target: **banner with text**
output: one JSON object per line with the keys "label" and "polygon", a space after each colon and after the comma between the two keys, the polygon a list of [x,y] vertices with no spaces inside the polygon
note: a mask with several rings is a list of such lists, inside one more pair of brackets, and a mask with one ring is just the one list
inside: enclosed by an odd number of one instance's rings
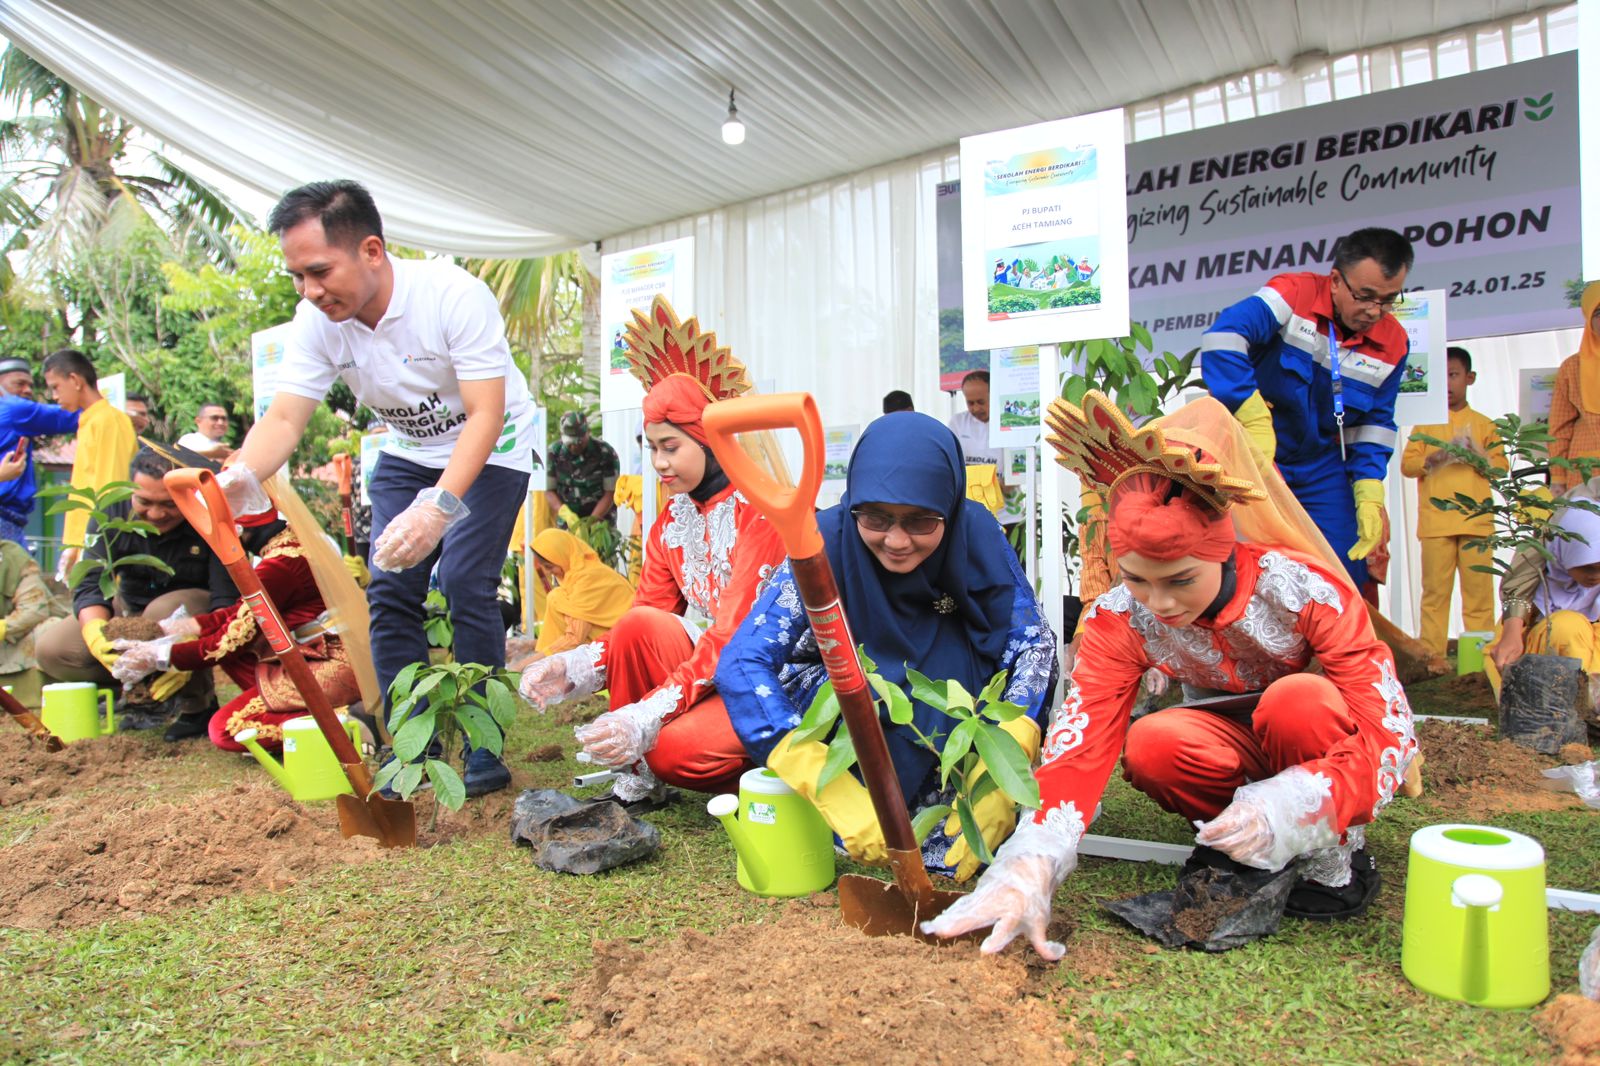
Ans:
{"label": "banner with text", "polygon": [[1415,244],[1416,262],[1406,288],[1446,290],[1451,338],[1505,335],[1573,325],[1565,286],[1580,277],[1578,53],[1568,53],[1133,144],[1127,150],[1129,269],[1132,315],[1154,334],[1157,351],[1193,348],[1216,314],[1280,272],[1327,269],[1336,238],[1365,225],[1403,231]]}
{"label": "banner with text", "polygon": [[642,402],[644,391],[630,371],[624,346],[625,327],[631,322],[635,308],[647,314],[653,299],[658,294],[666,297],[681,320],[693,315],[694,238],[688,237],[602,256],[601,276],[601,334],[603,346],[600,373],[600,404],[602,412],[638,408]]}

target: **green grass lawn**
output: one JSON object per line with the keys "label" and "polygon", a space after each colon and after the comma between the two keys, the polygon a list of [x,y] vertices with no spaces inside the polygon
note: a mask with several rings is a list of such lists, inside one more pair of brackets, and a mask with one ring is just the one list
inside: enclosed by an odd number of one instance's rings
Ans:
{"label": "green grass lawn", "polygon": [[[590,879],[544,873],[508,843],[503,827],[318,875],[281,892],[242,895],[167,914],[60,932],[0,931],[0,1061],[117,1063],[262,1062],[481,1062],[492,1052],[523,1052],[533,1062],[560,1039],[575,983],[588,967],[592,939],[707,931],[772,915],[772,905],[738,890],[723,833],[693,797],[649,818],[661,829],[665,847],[653,860]],[[1368,836],[1389,884],[1370,917],[1336,925],[1288,923],[1275,938],[1222,956],[1156,950],[1098,909],[1099,901],[1170,886],[1173,868],[1087,859],[1058,895],[1057,915],[1067,923],[1068,959],[1040,977],[1064,1018],[1075,1017],[1086,1061],[1274,1063],[1529,1062],[1551,1057],[1525,1011],[1484,1011],[1420,995],[1399,974],[1401,892],[1407,836],[1417,827],[1450,817],[1425,799],[1397,802]],[[1553,885],[1593,890],[1600,884],[1600,813],[1574,810],[1493,819],[1545,842]],[[147,788],[168,800],[260,772],[252,763],[193,746],[183,759],[164,764]],[[1192,831],[1115,780],[1095,831],[1187,843]],[[570,741],[570,725],[526,713],[510,739],[518,786],[564,784],[576,763],[528,763],[521,756],[541,744]],[[1599,917],[1551,913],[1551,960],[1556,992],[1574,989],[1577,956]],[[48,808],[23,805],[0,810],[0,847],[12,844],[48,817]],[[1419,710],[1449,711],[1428,705],[1425,686],[1414,693]]]}

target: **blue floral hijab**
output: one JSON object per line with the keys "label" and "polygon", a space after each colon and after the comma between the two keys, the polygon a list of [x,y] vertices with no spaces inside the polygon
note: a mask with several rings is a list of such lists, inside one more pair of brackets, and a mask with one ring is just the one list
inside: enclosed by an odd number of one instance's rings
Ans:
{"label": "blue floral hijab", "polygon": [[[906,669],[911,666],[934,680],[954,678],[976,695],[999,668],[1005,650],[1016,592],[1009,547],[992,513],[965,496],[965,465],[959,442],[948,428],[922,412],[897,412],[872,421],[858,442],[849,464],[846,491],[839,504],[817,515],[827,553],[855,639],[864,645],[881,675],[908,690]],[[859,535],[850,508],[870,503],[911,505],[945,516],[943,539],[933,553],[911,573],[895,574],[884,569]],[[908,802],[920,790],[933,759],[905,729],[886,729],[890,752]],[[948,734],[952,720],[924,703],[914,703],[914,722],[925,733]]]}

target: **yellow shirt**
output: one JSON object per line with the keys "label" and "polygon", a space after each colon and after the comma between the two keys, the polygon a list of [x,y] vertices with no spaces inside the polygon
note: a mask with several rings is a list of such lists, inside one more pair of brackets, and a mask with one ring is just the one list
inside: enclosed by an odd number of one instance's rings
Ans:
{"label": "yellow shirt", "polygon": [[1458,411],[1449,411],[1449,423],[1415,427],[1402,456],[1401,471],[1404,476],[1418,479],[1419,511],[1417,535],[1419,539],[1450,536],[1483,536],[1493,532],[1493,520],[1487,515],[1469,519],[1459,512],[1440,509],[1431,503],[1434,498],[1453,499],[1458,492],[1479,499],[1490,496],[1488,481],[1466,463],[1448,462],[1426,471],[1424,464],[1428,456],[1439,449],[1414,438],[1419,435],[1427,435],[1446,442],[1468,438],[1488,456],[1492,465],[1503,472],[1506,468],[1506,460],[1493,423],[1488,417],[1467,406]]}
{"label": "yellow shirt", "polygon": [[[70,481],[73,486],[101,488],[110,483],[130,480],[130,464],[138,448],[136,435],[130,417],[103,398],[81,411]],[[69,547],[83,547],[89,516],[86,510],[72,510],[65,513],[63,545]]]}

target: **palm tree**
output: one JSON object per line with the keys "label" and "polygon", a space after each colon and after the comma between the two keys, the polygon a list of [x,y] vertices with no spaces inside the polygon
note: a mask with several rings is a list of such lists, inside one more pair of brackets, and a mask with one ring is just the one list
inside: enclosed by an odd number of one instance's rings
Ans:
{"label": "palm tree", "polygon": [[[13,44],[0,57],[0,100],[10,105],[15,117],[0,120],[0,256],[26,248],[29,275],[42,280],[66,271],[82,254],[98,246],[116,205],[124,204],[146,214],[180,246],[193,248],[222,266],[233,262],[227,227],[247,219],[220,194],[158,151],[148,151],[150,173],[130,172],[139,128],[74,88]],[[0,268],[0,287],[10,289],[9,266]]]}
{"label": "palm tree", "polygon": [[536,382],[547,360],[568,361],[582,358],[577,325],[598,312],[598,281],[583,265],[577,251],[573,250],[550,256],[530,259],[465,259],[462,266],[486,283],[499,301],[509,342],[515,354],[528,357],[531,365],[523,368]]}

